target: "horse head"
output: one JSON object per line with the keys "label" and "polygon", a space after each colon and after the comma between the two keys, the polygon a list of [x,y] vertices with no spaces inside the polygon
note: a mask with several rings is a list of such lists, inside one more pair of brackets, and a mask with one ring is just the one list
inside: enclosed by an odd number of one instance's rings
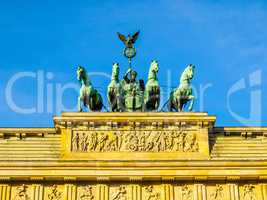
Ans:
{"label": "horse head", "polygon": [[157,73],[158,73],[159,69],[159,66],[157,61],[156,60],[152,60],[151,62],[150,69],[152,72]]}
{"label": "horse head", "polygon": [[186,82],[184,81],[189,82],[191,81],[189,80],[192,80],[194,76],[194,72],[195,66],[191,64],[189,64],[185,69],[182,74],[180,80],[181,83]]}
{"label": "horse head", "polygon": [[194,72],[195,66],[191,64],[189,64],[186,69],[188,79],[190,79],[191,80],[194,76]]}
{"label": "horse head", "polygon": [[83,82],[81,81],[85,78],[86,72],[85,68],[81,66],[78,66],[77,71],[77,79],[79,82]]}
{"label": "horse head", "polygon": [[148,79],[156,79],[156,76],[159,70],[159,66],[157,61],[156,60],[152,60],[150,66]]}

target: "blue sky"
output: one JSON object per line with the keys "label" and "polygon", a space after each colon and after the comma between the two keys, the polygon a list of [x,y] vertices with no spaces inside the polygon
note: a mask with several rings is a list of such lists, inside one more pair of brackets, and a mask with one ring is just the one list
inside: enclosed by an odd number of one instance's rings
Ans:
{"label": "blue sky", "polygon": [[[162,103],[167,100],[169,87],[176,87],[179,82],[180,73],[187,64],[192,63],[196,66],[196,73],[193,83],[199,96],[199,88],[209,86],[202,98],[197,100],[194,111],[204,111],[217,116],[217,126],[262,125],[267,125],[266,119],[267,97],[266,85],[267,75],[267,2],[263,0],[248,1],[244,0],[226,1],[212,1],[170,0],[154,1],[150,0],[120,1],[114,0],[104,1],[0,1],[0,127],[40,127],[53,126],[52,116],[61,114],[56,102],[56,92],[52,102],[47,102],[47,85],[55,91],[57,87],[69,84],[78,84],[76,80],[76,69],[79,64],[87,68],[88,72],[93,73],[91,78],[93,83],[99,90],[106,101],[106,90],[109,80],[104,74],[110,74],[112,62],[120,62],[121,72],[127,71],[127,61],[122,55],[123,44],[117,39],[116,31],[126,34],[140,29],[141,33],[136,45],[137,55],[133,62],[134,69],[138,72],[138,77],[146,80],[149,66],[152,59],[158,60],[160,67],[159,81],[163,88],[164,95]],[[23,114],[15,112],[7,102],[6,88],[11,78],[20,72],[24,72],[36,74],[40,69],[46,76],[50,71],[54,76],[44,80],[44,111],[30,114]],[[38,101],[37,80],[29,77],[18,80],[12,90],[12,98],[19,107],[25,108],[36,107]],[[74,89],[65,90],[62,101],[66,108],[76,107],[78,93]],[[227,105],[227,96],[236,83],[239,88],[232,94]],[[256,80],[255,84],[251,84],[250,79],[253,75]]]}

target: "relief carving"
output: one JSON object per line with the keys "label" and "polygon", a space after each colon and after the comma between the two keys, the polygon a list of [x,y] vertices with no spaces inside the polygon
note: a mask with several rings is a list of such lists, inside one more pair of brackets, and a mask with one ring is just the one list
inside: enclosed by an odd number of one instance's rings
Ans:
{"label": "relief carving", "polygon": [[184,185],[181,190],[182,192],[182,200],[191,200],[193,197],[193,193],[192,189],[191,189],[186,185]]}
{"label": "relief carving", "polygon": [[256,200],[255,193],[255,186],[254,186],[250,184],[248,185],[244,185],[243,188],[244,192],[243,195],[243,199],[246,200]]}
{"label": "relief carving", "polygon": [[77,133],[73,135],[72,140],[72,150],[74,151],[78,151],[79,149],[79,144],[80,138],[79,137],[79,133]]}
{"label": "relief carving", "polygon": [[151,185],[146,187],[145,186],[145,191],[146,191],[148,195],[146,199],[147,200],[160,200],[160,193],[155,191],[154,187]]}
{"label": "relief carving", "polygon": [[199,150],[197,139],[195,133],[185,133],[184,131],[176,130],[171,131],[99,131],[101,132],[93,131],[74,131],[71,138],[72,146],[72,151],[77,152],[198,152]]}
{"label": "relief carving", "polygon": [[95,198],[95,196],[93,194],[93,190],[92,186],[86,186],[82,188],[82,191],[80,195],[80,200],[94,200]]}
{"label": "relief carving", "polygon": [[115,193],[115,194],[112,199],[113,200],[127,200],[127,191],[125,186],[120,186]]}
{"label": "relief carving", "polygon": [[62,192],[58,191],[57,185],[52,185],[54,186],[50,187],[50,193],[48,195],[48,199],[51,200],[61,200],[62,198]]}
{"label": "relief carving", "polygon": [[23,185],[16,187],[16,193],[14,198],[12,199],[15,200],[30,200],[30,199],[27,193],[27,188],[28,188],[24,183]]}
{"label": "relief carving", "polygon": [[217,184],[215,189],[214,190],[211,194],[210,196],[211,200],[222,200],[223,198],[223,186],[218,184]]}

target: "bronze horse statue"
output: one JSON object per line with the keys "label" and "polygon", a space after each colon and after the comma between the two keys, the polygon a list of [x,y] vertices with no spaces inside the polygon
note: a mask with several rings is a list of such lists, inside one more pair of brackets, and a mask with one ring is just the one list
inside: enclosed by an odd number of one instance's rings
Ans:
{"label": "bronze horse statue", "polygon": [[157,111],[160,103],[160,88],[157,76],[157,74],[159,70],[158,62],[154,60],[151,63],[148,76],[148,82],[146,83],[144,95],[144,111]]}
{"label": "bronze horse statue", "polygon": [[169,103],[168,105],[169,111],[173,111],[174,110],[179,112],[183,111],[184,108],[187,103],[190,102],[188,109],[190,111],[194,110],[193,109],[194,102],[195,98],[193,95],[193,93],[191,85],[191,80],[192,80],[194,76],[194,72],[195,66],[191,64],[189,64],[185,69],[182,74],[180,78],[180,84],[175,90],[171,92],[169,99]]}
{"label": "bronze horse statue", "polygon": [[77,70],[77,78],[81,85],[80,92],[80,94],[78,98],[78,111],[80,112],[82,111],[82,107],[81,102],[83,102],[84,107],[86,107],[89,109],[87,110],[96,111],[101,111],[103,106],[103,101],[101,96],[98,92],[92,85],[89,79],[86,71],[84,67],[80,66],[79,66]]}

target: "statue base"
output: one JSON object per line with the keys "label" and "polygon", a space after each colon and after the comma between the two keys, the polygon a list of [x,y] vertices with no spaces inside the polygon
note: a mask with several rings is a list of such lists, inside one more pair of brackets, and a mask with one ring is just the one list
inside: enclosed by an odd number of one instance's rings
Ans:
{"label": "statue base", "polygon": [[155,112],[151,113],[139,112],[125,112],[121,113],[63,113],[62,116],[54,118],[55,126],[62,135],[62,159],[83,160],[128,161],[159,161],[164,160],[168,161],[183,160],[196,160],[207,159],[210,153],[209,146],[209,132],[213,129],[214,123],[216,118],[205,113],[173,113],[165,112],[159,113]]}

